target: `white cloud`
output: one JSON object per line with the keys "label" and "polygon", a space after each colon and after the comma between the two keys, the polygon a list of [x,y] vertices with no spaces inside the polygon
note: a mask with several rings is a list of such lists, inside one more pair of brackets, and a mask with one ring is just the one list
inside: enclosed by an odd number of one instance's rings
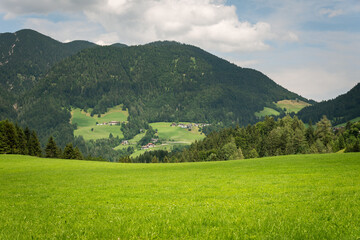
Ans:
{"label": "white cloud", "polygon": [[[252,23],[245,21],[240,21],[236,11],[236,7],[227,5],[225,0],[66,0],[62,1],[52,0],[40,0],[31,2],[27,0],[1,0],[0,5],[0,11],[4,12],[8,18],[21,14],[39,14],[43,16],[47,14],[58,13],[85,14],[89,26],[93,23],[98,27],[102,26],[101,32],[97,32],[98,39],[96,41],[100,43],[110,43],[115,40],[128,44],[140,44],[160,40],[174,40],[199,46],[207,50],[225,52],[262,51],[270,48],[268,41],[276,39],[280,41],[297,41],[297,36],[292,32],[280,32],[274,33],[270,24],[263,21]],[[67,36],[69,31],[63,27],[70,22],[56,22],[44,24],[46,26],[51,25],[59,27],[58,34],[52,29],[43,33],[48,34],[50,31],[54,35],[60,35],[60,31],[64,31]],[[95,29],[91,26],[78,28],[69,26],[75,36],[83,36],[82,32]],[[28,22],[36,22],[34,18],[27,20],[28,27]],[[36,27],[44,29],[39,24],[35,24]],[[77,21],[75,25],[85,25]],[[91,33],[89,40],[94,40]],[[60,37],[64,40],[69,38]]]}
{"label": "white cloud", "polygon": [[115,2],[110,0],[100,7],[90,8],[85,11],[86,16],[94,22],[99,22],[108,31],[117,31],[120,39],[125,43],[136,44],[159,40],[175,40],[200,46],[209,50],[228,52],[233,51],[256,51],[269,49],[269,47],[266,41],[278,37],[272,32],[270,24],[262,22],[252,24],[248,22],[239,22],[235,7],[225,5],[223,1],[199,0],[154,0],[140,1],[140,0],[128,1],[124,0]]}
{"label": "white cloud", "polygon": [[341,9],[335,9],[337,10],[326,8],[322,8],[324,9],[320,9],[319,13],[324,16],[326,16],[330,18],[336,17],[337,16],[345,14],[343,13],[345,12]]}
{"label": "white cloud", "polygon": [[351,89],[355,84],[351,81],[346,81],[346,76],[340,73],[326,71],[322,69],[312,68],[304,68],[300,69],[286,69],[281,71],[269,73],[269,77],[282,86],[289,90],[300,94],[304,97],[311,99],[318,100],[316,101],[326,100],[330,98],[334,98],[339,95],[344,93]]}

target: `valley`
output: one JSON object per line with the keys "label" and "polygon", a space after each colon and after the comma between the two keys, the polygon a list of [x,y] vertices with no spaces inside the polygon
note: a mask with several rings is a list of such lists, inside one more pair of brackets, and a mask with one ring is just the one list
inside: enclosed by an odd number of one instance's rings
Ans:
{"label": "valley", "polygon": [[[130,147],[134,148],[134,152],[130,157],[135,157],[149,150],[163,150],[170,151],[175,147],[189,145],[195,141],[203,139],[206,136],[201,132],[201,128],[197,123],[182,122],[178,123],[166,122],[157,122],[148,124],[156,131],[156,141],[161,140],[158,142],[153,142],[155,145],[147,149],[143,149],[138,143],[145,135],[146,129],[141,129],[140,133],[130,139],[122,141],[122,143],[114,148],[114,150],[119,150]],[[73,134],[76,136],[82,136],[86,141],[109,138],[110,133],[113,137],[123,139],[124,137],[120,125],[127,122],[128,113],[127,109],[123,109],[123,105],[119,105],[109,109],[106,113],[95,115],[91,114],[92,109],[87,109],[87,112],[84,111],[77,108],[72,109],[71,124],[76,124],[76,129]]]}

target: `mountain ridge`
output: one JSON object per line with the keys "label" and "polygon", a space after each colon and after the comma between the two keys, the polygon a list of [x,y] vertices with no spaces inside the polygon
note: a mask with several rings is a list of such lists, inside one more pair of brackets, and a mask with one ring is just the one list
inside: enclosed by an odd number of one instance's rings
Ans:
{"label": "mountain ridge", "polygon": [[[39,133],[42,143],[52,134],[60,144],[68,143],[73,137],[73,128],[70,124],[70,107],[76,107],[84,109],[93,108],[92,114],[104,113],[107,108],[123,103],[129,110],[129,123],[121,128],[127,138],[136,134],[140,128],[146,128],[149,122],[162,121],[184,121],[231,124],[244,125],[258,121],[254,114],[265,106],[273,106],[274,101],[297,98],[306,101],[306,99],[285,89],[262,73],[253,69],[242,68],[205,51],[198,47],[170,41],[155,42],[143,45],[126,47],[121,44],[110,46],[98,46],[88,42],[77,41],[64,44],[31,30],[23,30],[15,35],[25,35],[29,37],[26,51],[34,50],[34,55],[28,54],[30,63],[16,65],[15,61],[11,73],[2,71],[12,82],[13,88],[9,90],[9,85],[3,77],[0,82],[7,87],[9,95],[19,93],[20,98],[14,97],[12,102],[8,103],[8,108],[16,109],[12,116],[22,125],[28,125]],[[72,46],[71,51],[64,55],[60,55],[58,46]],[[48,54],[49,58],[44,60],[41,54]],[[7,101],[0,98],[1,104]],[[81,48],[74,48],[78,43]],[[39,42],[48,43],[39,45]],[[30,35],[35,35],[33,40]]]}

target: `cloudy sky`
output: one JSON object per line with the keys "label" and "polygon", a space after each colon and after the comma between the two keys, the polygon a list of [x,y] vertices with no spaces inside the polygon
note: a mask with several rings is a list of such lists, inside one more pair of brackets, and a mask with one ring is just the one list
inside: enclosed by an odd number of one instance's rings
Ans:
{"label": "cloudy sky", "polygon": [[30,28],[64,42],[79,39],[87,40],[104,45],[117,42],[133,45],[146,43],[158,40],[173,40],[198,46],[239,66],[258,69],[284,87],[305,97],[319,101],[333,98],[348,91],[360,81],[360,0],[246,0],[61,0],[0,0],[0,32],[13,32],[25,28]]}

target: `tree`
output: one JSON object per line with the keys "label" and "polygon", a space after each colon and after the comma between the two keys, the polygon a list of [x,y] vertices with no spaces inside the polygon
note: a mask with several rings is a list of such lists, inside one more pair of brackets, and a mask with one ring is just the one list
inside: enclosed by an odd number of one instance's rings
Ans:
{"label": "tree", "polygon": [[325,146],[327,146],[332,142],[334,134],[333,135],[331,123],[327,118],[325,115],[324,115],[322,119],[316,124],[317,127],[315,133],[316,137],[322,141]]}
{"label": "tree", "polygon": [[42,152],[39,140],[35,131],[32,131],[30,137],[29,141],[28,146],[29,155],[34,156],[42,157]]}
{"label": "tree", "polygon": [[56,144],[52,136],[49,139],[45,149],[45,157],[48,158],[59,158],[60,156],[59,149]]}
{"label": "tree", "polygon": [[16,124],[15,127],[17,134],[17,138],[16,142],[17,144],[18,153],[24,155],[28,154],[27,148],[26,147],[27,143],[24,131],[23,130],[23,129]]}
{"label": "tree", "polygon": [[70,143],[66,145],[63,152],[63,158],[66,159],[75,159],[75,155],[73,145],[74,144]]}
{"label": "tree", "polygon": [[157,157],[154,155],[151,161],[151,163],[158,163],[159,162]]}
{"label": "tree", "polygon": [[83,160],[84,158],[81,152],[78,147],[75,147],[74,152],[74,159]]}
{"label": "tree", "polygon": [[249,153],[248,158],[258,158],[259,157],[258,153],[254,147]]}
{"label": "tree", "polygon": [[164,163],[169,163],[170,161],[168,157],[166,155],[163,160]]}

